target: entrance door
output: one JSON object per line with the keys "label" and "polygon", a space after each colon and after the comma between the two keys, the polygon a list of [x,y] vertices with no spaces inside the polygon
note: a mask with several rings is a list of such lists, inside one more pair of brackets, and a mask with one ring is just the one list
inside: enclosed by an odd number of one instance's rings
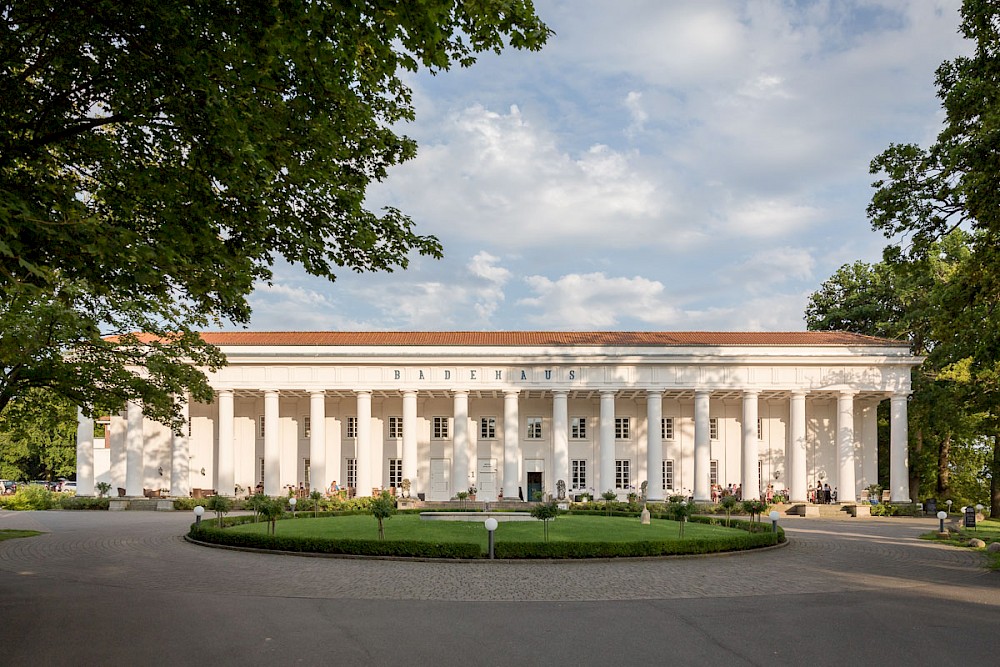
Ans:
{"label": "entrance door", "polygon": [[543,472],[527,472],[527,492],[526,501],[534,501],[536,498],[535,494],[543,492]]}
{"label": "entrance door", "polygon": [[495,501],[497,494],[496,480],[497,474],[497,463],[496,459],[478,459],[478,499],[486,501]]}
{"label": "entrance door", "polygon": [[432,459],[430,462],[430,487],[428,500],[450,500],[450,460],[446,459]]}

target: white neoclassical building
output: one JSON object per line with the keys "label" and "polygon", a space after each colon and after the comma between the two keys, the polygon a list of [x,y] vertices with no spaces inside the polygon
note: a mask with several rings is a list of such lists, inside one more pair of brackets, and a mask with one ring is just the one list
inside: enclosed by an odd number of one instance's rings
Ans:
{"label": "white neoclassical building", "polygon": [[184,405],[189,427],[179,435],[145,417],[136,403],[112,418],[96,449],[93,421],[81,416],[78,437],[78,494],[93,495],[96,478],[137,497],[146,489],[168,489],[172,496],[186,496],[197,487],[231,495],[238,485],[280,495],[290,486],[326,490],[334,480],[364,496],[411,479],[412,491],[428,500],[445,500],[476,486],[479,499],[533,498],[535,490],[555,494],[560,479],[569,493],[615,490],[623,496],[648,481],[647,496],[654,501],[679,491],[707,501],[712,484],[741,484],[744,497],[755,497],[769,483],[801,502],[820,479],[838,490],[841,501],[853,501],[864,487],[877,482],[877,404],[891,400],[890,488],[893,501],[907,502],[907,406],[912,368],[921,362],[900,342],[837,332],[241,332],[202,334],[225,353],[229,365],[208,376],[217,394],[213,403]]}

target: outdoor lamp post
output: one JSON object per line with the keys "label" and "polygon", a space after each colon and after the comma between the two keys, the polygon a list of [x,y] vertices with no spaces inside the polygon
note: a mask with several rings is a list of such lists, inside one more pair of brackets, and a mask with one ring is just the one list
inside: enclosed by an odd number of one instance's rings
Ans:
{"label": "outdoor lamp post", "polygon": [[976,526],[976,530],[978,533],[978,519],[979,521],[978,514],[979,514],[983,511],[984,507],[982,504],[977,503],[975,506],[976,511],[977,515],[976,520],[977,521]]}
{"label": "outdoor lamp post", "polygon": [[194,510],[196,525],[200,525],[205,509],[203,506],[199,505],[195,506]]}
{"label": "outdoor lamp post", "polygon": [[937,517],[939,520],[939,533],[945,533],[944,525],[944,521],[947,517],[947,513],[942,510],[937,513]]}
{"label": "outdoor lamp post", "polygon": [[951,507],[953,503],[954,502],[950,499],[946,500],[946,502],[948,509],[947,511],[950,513]]}
{"label": "outdoor lamp post", "polygon": [[297,503],[297,499],[294,497],[290,497],[289,501],[293,515],[293,520],[295,517],[295,512]]}
{"label": "outdoor lamp post", "polygon": [[780,515],[777,510],[773,510],[769,513],[769,517],[772,523],[772,532],[775,533],[777,532],[777,525]]}
{"label": "outdoor lamp post", "polygon": [[485,527],[488,532],[488,559],[494,559],[494,534],[498,524],[497,520],[492,517],[488,517],[484,523]]}

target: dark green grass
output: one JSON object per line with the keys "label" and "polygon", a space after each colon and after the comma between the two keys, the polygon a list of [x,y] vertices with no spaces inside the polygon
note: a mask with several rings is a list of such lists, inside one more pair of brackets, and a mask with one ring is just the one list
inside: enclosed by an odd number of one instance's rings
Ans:
{"label": "dark green grass", "polygon": [[0,529],[0,541],[11,539],[36,536],[42,534],[40,531],[24,530]]}
{"label": "dark green grass", "polygon": [[[549,522],[549,542],[609,542],[672,541],[679,540],[677,523],[673,521],[653,519],[650,525],[641,525],[639,518],[563,515]],[[449,542],[478,544],[485,549],[488,537],[483,522],[433,521],[421,520],[417,514],[394,516],[384,522],[386,540],[408,540],[428,542]],[[377,521],[369,515],[297,519],[278,521],[276,534],[288,537],[306,537],[336,539],[377,539]],[[510,542],[544,542],[543,522],[527,522],[500,522],[494,539]],[[684,541],[746,534],[741,530],[688,522],[684,529]],[[226,531],[241,531],[264,534],[265,523],[250,523],[226,528]]]}
{"label": "dark green grass", "polygon": [[[1000,542],[1000,520],[987,518],[983,522],[978,522],[977,529],[968,529],[961,527],[959,533],[951,533],[952,537],[945,539],[939,538],[936,530],[920,536],[925,539],[939,541],[956,546],[968,548],[968,541],[974,538],[982,539],[988,546],[991,542]],[[1000,571],[1000,553],[985,553],[989,561],[989,568]],[[982,547],[979,551],[986,551]]]}

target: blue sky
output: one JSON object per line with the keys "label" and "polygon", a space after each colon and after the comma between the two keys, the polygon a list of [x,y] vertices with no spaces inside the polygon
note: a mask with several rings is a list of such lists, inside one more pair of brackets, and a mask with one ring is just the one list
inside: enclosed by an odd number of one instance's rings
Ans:
{"label": "blue sky", "polygon": [[841,265],[858,260],[877,261],[887,240],[871,230],[864,211],[872,193],[868,162],[892,142],[928,144],[941,128],[942,114],[935,92],[934,71],[941,62],[970,50],[957,33],[959,0],[778,1],[536,0],[537,11],[556,33],[542,52],[484,55],[473,68],[407,78],[414,91],[416,121],[400,129],[419,142],[418,156],[368,192],[371,207],[395,206],[410,214],[421,233],[436,234],[444,245],[445,259],[413,258],[409,270],[390,274],[342,274],[334,284],[310,277],[298,267],[278,264],[272,285],[259,285],[251,298],[254,330],[801,330],[808,296]]}

